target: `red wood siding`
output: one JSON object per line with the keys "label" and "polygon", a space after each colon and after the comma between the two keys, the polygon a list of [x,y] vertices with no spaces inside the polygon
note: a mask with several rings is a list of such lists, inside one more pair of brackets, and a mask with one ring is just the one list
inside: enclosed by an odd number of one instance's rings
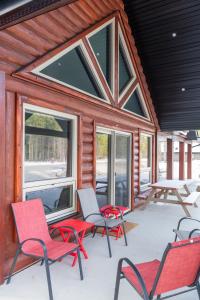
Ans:
{"label": "red wood siding", "polygon": [[[76,115],[78,119],[78,151],[77,182],[78,188],[91,186],[95,187],[96,163],[96,125],[109,127],[123,131],[127,131],[133,134],[133,166],[132,185],[133,189],[132,196],[136,195],[139,190],[139,129],[144,130],[152,134],[156,132],[157,121],[141,65],[128,23],[127,18],[123,10],[123,0],[79,0],[74,3],[39,16],[11,27],[0,32],[0,69],[6,72],[6,103],[3,97],[3,93],[0,97],[0,121],[1,141],[5,140],[6,150],[1,148],[0,167],[5,180],[0,182],[0,194],[4,194],[0,206],[6,219],[0,218],[1,225],[0,229],[2,234],[0,244],[0,283],[5,275],[6,276],[16,249],[16,235],[10,205],[13,202],[22,200],[22,182],[21,178],[22,170],[22,131],[21,104],[25,102]],[[40,85],[36,85],[33,81],[14,78],[12,73],[29,64],[61,44],[69,40],[116,11],[120,13],[119,18],[124,25],[129,47],[132,51],[132,58],[137,66],[138,78],[148,102],[149,107],[153,116],[153,122],[143,120],[121,110],[117,103],[110,105],[97,100],[89,101],[86,96],[82,97],[77,93],[68,93]],[[32,261],[30,260],[21,256],[16,269],[20,269]],[[0,76],[0,93],[2,93],[2,80]],[[5,127],[6,131],[4,136]]]}

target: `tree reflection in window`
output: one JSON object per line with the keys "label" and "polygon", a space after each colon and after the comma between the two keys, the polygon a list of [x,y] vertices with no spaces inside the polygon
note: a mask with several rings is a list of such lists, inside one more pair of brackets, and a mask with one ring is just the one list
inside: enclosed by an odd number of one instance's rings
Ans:
{"label": "tree reflection in window", "polygon": [[26,111],[25,116],[25,182],[30,182],[58,178],[71,177],[71,136],[70,131],[71,125],[71,121],[60,117],[57,117],[42,113]]}

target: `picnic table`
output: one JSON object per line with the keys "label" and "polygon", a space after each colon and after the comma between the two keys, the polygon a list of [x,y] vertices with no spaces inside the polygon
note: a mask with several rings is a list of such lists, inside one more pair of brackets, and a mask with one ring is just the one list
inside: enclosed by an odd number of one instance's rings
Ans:
{"label": "picnic table", "polygon": [[[192,217],[191,216],[186,206],[194,204],[194,200],[192,204],[192,202],[189,198],[190,192],[188,188],[188,184],[189,185],[194,181],[190,180],[162,180],[164,181],[157,182],[148,186],[152,187],[151,188],[151,190],[147,198],[147,203],[151,202],[149,201],[157,202],[175,204],[181,205],[185,213],[188,217]],[[169,195],[173,195],[177,199],[169,199]],[[186,197],[185,199],[182,197]],[[183,192],[180,191],[182,190]]]}

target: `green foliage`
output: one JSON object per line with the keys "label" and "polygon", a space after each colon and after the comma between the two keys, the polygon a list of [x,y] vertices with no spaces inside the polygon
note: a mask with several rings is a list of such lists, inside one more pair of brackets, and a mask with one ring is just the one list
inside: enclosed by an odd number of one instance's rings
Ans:
{"label": "green foliage", "polygon": [[48,129],[58,131],[63,131],[62,129],[54,117],[52,116],[47,115],[43,114],[36,113],[32,113],[28,119],[26,121],[26,126],[28,126],[32,127]]}
{"label": "green foliage", "polygon": [[108,136],[109,135],[105,134],[98,133],[96,137],[97,145],[97,159],[101,159],[108,156]]}

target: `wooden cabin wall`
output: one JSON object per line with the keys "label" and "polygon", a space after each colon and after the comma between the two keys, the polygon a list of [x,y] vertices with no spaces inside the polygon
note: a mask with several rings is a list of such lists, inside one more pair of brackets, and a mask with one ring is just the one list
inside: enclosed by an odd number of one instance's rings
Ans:
{"label": "wooden cabin wall", "polygon": [[[5,173],[2,167],[1,182],[5,183],[5,191],[1,191],[1,183],[0,186],[0,192],[2,197],[0,206],[3,210],[4,218],[4,223],[1,228],[1,232],[3,236],[0,243],[0,283],[3,283],[5,277],[8,273],[16,249],[17,239],[13,218],[10,205],[14,202],[23,200],[21,194],[22,189],[20,156],[22,156],[22,124],[19,115],[19,111],[20,101],[24,101],[29,103],[72,114],[77,115],[78,119],[78,188],[82,187],[95,186],[96,164],[95,160],[96,154],[96,126],[104,126],[115,129],[132,133],[133,140],[132,183],[132,204],[135,195],[139,192],[139,130],[142,129],[154,135],[157,121],[155,113],[152,113],[155,123],[147,122],[134,117],[107,104],[88,102],[74,94],[70,96],[52,89],[46,88],[21,79],[17,79],[12,76],[12,73],[41,56],[63,42],[81,32],[96,22],[116,11],[120,11],[130,39],[130,45],[132,48],[146,96],[149,100],[149,106],[153,107],[140,62],[132,37],[127,18],[123,10],[123,0],[87,0],[76,2],[71,5],[64,7],[13,26],[0,32],[0,69],[6,73],[6,77],[5,118],[0,119],[0,122],[5,119]],[[32,262],[31,260],[21,256],[18,262],[17,269],[21,269]],[[2,101],[0,97],[0,116],[3,111]]]}

